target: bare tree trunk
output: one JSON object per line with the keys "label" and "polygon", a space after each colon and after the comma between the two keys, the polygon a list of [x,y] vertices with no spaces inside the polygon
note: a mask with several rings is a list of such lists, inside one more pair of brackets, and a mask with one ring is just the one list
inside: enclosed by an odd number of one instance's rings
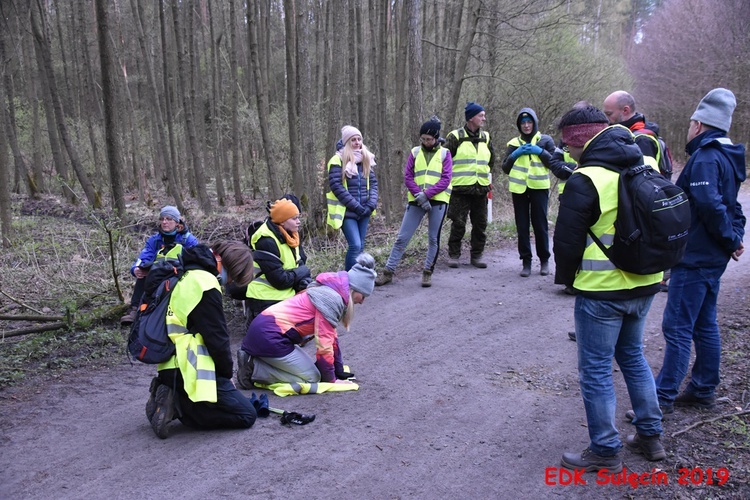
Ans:
{"label": "bare tree trunk", "polygon": [[[2,234],[2,245],[6,248],[10,247],[13,235],[12,220],[11,216],[10,183],[8,164],[8,146],[6,139],[9,134],[5,132],[9,125],[5,117],[6,111],[5,106],[0,105],[0,230]],[[3,82],[4,78],[0,78],[0,97],[3,93]],[[6,72],[10,72],[7,66],[3,64]],[[4,35],[0,33],[0,44]],[[1,60],[5,64],[4,56]]]}
{"label": "bare tree trunk", "polygon": [[[208,196],[200,151],[196,134],[193,112],[194,92],[190,95],[184,85],[191,80],[185,59],[184,46],[180,27],[178,1],[173,0],[172,9],[178,65],[178,81],[183,104],[183,110],[187,131],[187,142],[191,153],[197,193],[201,207],[205,213],[211,213],[211,201]],[[192,5],[191,1],[189,6],[185,6],[189,9]]]}
{"label": "bare tree trunk", "polygon": [[231,165],[235,203],[239,206],[244,203],[242,195],[239,164],[240,156],[239,124],[238,119],[239,108],[238,103],[239,83],[237,77],[238,68],[237,55],[238,46],[237,42],[236,0],[230,0],[230,6],[230,76],[229,83],[231,87],[230,96],[231,129],[232,139],[232,161]]}
{"label": "bare tree trunk", "polygon": [[213,2],[208,2],[208,14],[210,47],[211,69],[211,79],[212,89],[210,102],[211,102],[210,125],[211,130],[213,159],[216,170],[216,182],[218,202],[220,206],[226,206],[226,194],[224,184],[224,177],[225,171],[221,153],[222,145],[220,130],[219,104],[221,100],[222,86],[220,88],[218,74],[220,70],[218,54],[222,36],[215,40],[214,27],[214,18],[212,10]]}
{"label": "bare tree trunk", "polygon": [[[379,192],[389,193],[381,196],[381,204],[385,213],[387,223],[392,223],[394,219],[394,197],[389,194],[395,192],[393,178],[389,167],[391,160],[387,153],[390,148],[388,129],[386,125],[387,121],[387,96],[388,90],[386,85],[387,79],[383,78],[375,78],[376,86],[374,97],[375,112],[374,114],[378,130],[381,131],[379,147],[380,157],[378,168],[379,190]],[[380,8],[376,7],[378,0],[370,0],[373,4],[369,10],[371,12],[378,12],[378,16],[374,23],[371,22],[373,42],[375,49],[375,58],[372,71],[377,75],[388,74],[388,24],[390,3],[386,1],[380,1]]]}
{"label": "bare tree trunk", "polygon": [[[10,145],[14,158],[15,168],[24,179],[31,197],[38,200],[40,196],[39,190],[33,175],[31,175],[24,159],[18,144],[16,132],[15,105],[15,95],[12,77],[5,48],[5,33],[0,33],[0,62],[4,71],[2,77],[5,90],[4,94],[7,98],[7,123],[2,123],[4,134],[7,130],[7,139]],[[0,100],[2,97],[2,93],[0,93]],[[1,152],[5,155],[6,151]]]}
{"label": "bare tree trunk", "polygon": [[[159,96],[153,65],[146,43],[143,25],[143,8],[138,0],[131,0],[131,7],[134,17],[134,22],[143,59],[150,91],[146,92],[151,100],[151,107],[152,119],[155,123],[158,137],[157,145],[160,157],[165,167],[163,180],[178,209],[183,213],[184,209],[181,192],[175,178],[174,168],[172,162],[172,156],[167,148],[168,144]],[[170,137],[169,144],[173,143]]]}
{"label": "bare tree trunk", "polygon": [[345,31],[339,23],[335,22],[337,18],[335,13],[346,12],[346,0],[330,0],[327,4],[330,25],[329,26],[333,33],[333,39],[331,45],[330,61],[327,65],[327,73],[331,73],[328,83],[329,88],[329,96],[327,108],[324,114],[328,116],[328,122],[327,127],[328,133],[324,151],[325,161],[330,158],[337,140],[340,136],[340,130],[343,125],[351,123],[351,118],[342,114],[342,107],[344,103],[344,97],[339,89],[344,88],[342,84],[346,81],[347,75],[345,70],[346,62]]}
{"label": "bare tree trunk", "polygon": [[123,168],[121,160],[120,144],[116,126],[115,114],[116,110],[116,94],[112,77],[111,49],[108,43],[110,34],[109,29],[107,6],[107,0],[96,0],[95,4],[98,30],[98,44],[99,48],[104,109],[104,125],[106,141],[106,148],[110,179],[110,188],[113,204],[120,217],[125,217],[126,211],[124,196],[120,173]]}
{"label": "bare tree trunk", "polygon": [[311,39],[310,24],[305,18],[310,7],[310,0],[303,0],[302,5],[298,10],[296,26],[297,30],[297,94],[299,101],[299,130],[302,143],[302,148],[307,154],[302,154],[302,169],[307,189],[305,193],[297,193],[300,197],[308,212],[306,223],[307,230],[316,230],[322,229],[325,223],[323,217],[325,204],[323,194],[325,190],[320,186],[318,166],[319,162],[312,153],[315,149],[315,138],[313,121],[312,96],[313,73],[309,53],[309,46],[307,42]]}
{"label": "bare tree trunk", "polygon": [[[357,114],[356,119],[358,123],[362,124],[365,119],[365,97],[366,93],[365,88],[365,76],[366,72],[365,57],[365,47],[363,31],[362,16],[362,6],[361,1],[357,0],[354,7],[355,15],[354,20],[357,44],[356,56],[357,56],[356,87],[356,108]],[[375,131],[371,129],[367,135],[372,135]],[[378,135],[382,132],[377,131]]]}
{"label": "bare tree trunk", "polygon": [[68,153],[71,163],[87,199],[90,205],[95,208],[101,208],[101,199],[84,170],[68,132],[60,100],[56,91],[57,87],[50,53],[49,41],[46,35],[46,25],[43,8],[37,0],[37,8],[32,8],[32,28],[39,50],[41,69],[46,75],[58,130]]}
{"label": "bare tree trunk", "polygon": [[257,17],[252,9],[248,7],[247,14],[247,19],[249,31],[249,47],[256,90],[256,103],[259,120],[263,125],[260,129],[263,146],[267,172],[268,194],[271,199],[276,199],[280,192],[273,168],[275,156],[271,139],[266,122],[267,117],[270,115],[270,109],[267,84],[264,80],[261,70],[261,61],[259,57],[258,37],[259,37]]}
{"label": "bare tree trunk", "polygon": [[[169,61],[168,56],[169,52],[166,33],[166,7],[165,3],[169,0],[157,0],[159,4],[160,32],[162,55],[162,73],[164,89],[164,103],[169,143],[169,158],[168,165],[173,166],[172,173],[173,171],[172,181],[174,185],[173,190],[178,193],[182,193],[183,184],[182,175],[183,170],[177,160],[176,145],[173,123],[173,108],[172,91],[169,79]],[[185,211],[177,205],[181,212]],[[141,14],[141,23],[143,23],[143,17]],[[181,204],[181,194],[179,199]]]}
{"label": "bare tree trunk", "polygon": [[408,4],[406,0],[402,0],[398,26],[398,37],[395,47],[395,82],[394,101],[395,107],[392,121],[393,139],[393,148],[391,158],[392,163],[389,173],[389,179],[391,187],[388,192],[388,205],[390,209],[397,206],[401,199],[401,169],[405,162],[406,152],[411,145],[405,140],[404,127],[404,115],[408,105],[406,89],[407,79],[407,62],[409,19]]}
{"label": "bare tree trunk", "polygon": [[479,13],[481,6],[481,2],[474,2],[466,0],[465,5],[469,10],[469,18],[466,31],[463,36],[463,42],[461,46],[460,53],[456,61],[454,76],[454,84],[448,104],[446,117],[452,120],[455,118],[456,114],[465,72],[477,27],[479,19]]}
{"label": "bare tree trunk", "polygon": [[286,70],[287,108],[290,154],[290,160],[294,193],[301,197],[304,187],[304,182],[301,167],[301,155],[298,126],[298,99],[297,90],[296,43],[296,18],[294,2],[290,0],[283,0],[286,43]]}
{"label": "bare tree trunk", "polygon": [[420,13],[421,5],[420,0],[406,0],[406,8],[408,15],[408,19],[404,20],[408,25],[409,95],[409,109],[408,132],[405,136],[411,139],[410,144],[416,144],[419,137],[418,130],[423,118],[422,65],[422,31],[420,25]]}

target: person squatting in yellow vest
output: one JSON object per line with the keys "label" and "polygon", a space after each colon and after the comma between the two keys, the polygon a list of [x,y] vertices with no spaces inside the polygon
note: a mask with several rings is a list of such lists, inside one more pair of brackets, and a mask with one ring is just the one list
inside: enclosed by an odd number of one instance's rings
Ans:
{"label": "person squatting in yellow vest", "polygon": [[555,283],[574,286],[581,292],[576,297],[574,313],[580,387],[585,407],[590,443],[582,453],[563,453],[562,464],[565,468],[593,471],[605,469],[614,474],[622,470],[622,445],[615,416],[616,402],[611,359],[616,360],[626,384],[635,415],[633,422],[637,433],[625,439],[626,446],[635,453],[642,454],[649,460],[661,460],[667,456],[660,442],[662,413],[660,409],[653,375],[643,353],[643,337],[646,318],[654,296],[658,291],[662,273],[643,275],[629,273],[616,268],[589,234],[589,230],[607,246],[611,246],[616,235],[614,226],[618,210],[618,190],[620,171],[643,163],[643,156],[630,131],[621,125],[608,126],[607,116],[594,106],[570,109],[560,120],[563,140],[579,166],[571,176],[560,199],[557,227],[554,235]]}
{"label": "person squatting in yellow vest", "polygon": [[458,269],[461,252],[461,243],[466,231],[466,221],[469,217],[472,227],[470,241],[470,263],[479,269],[488,267],[482,258],[486,242],[486,231],[488,218],[487,209],[487,197],[492,188],[490,181],[490,173],[494,165],[493,147],[489,133],[480,129],[486,123],[486,113],[482,106],[473,102],[468,102],[465,108],[465,125],[461,128],[451,131],[446,138],[445,146],[450,152],[453,162],[451,199],[448,208],[447,216],[452,222],[448,243],[449,267]]}
{"label": "person squatting in yellow vest", "polygon": [[502,165],[502,171],[509,175],[509,187],[512,197],[518,240],[518,252],[523,264],[520,275],[527,278],[531,273],[532,253],[530,239],[530,225],[534,230],[536,253],[540,261],[540,274],[544,276],[549,274],[548,262],[550,257],[547,215],[550,183],[549,170],[551,156],[555,151],[554,141],[550,136],[539,132],[538,120],[535,111],[530,108],[524,108],[517,114],[516,125],[521,135],[507,142],[507,155]]}
{"label": "person squatting in yellow vest", "polygon": [[286,195],[269,206],[269,216],[265,221],[250,237],[249,243],[253,251],[254,271],[255,276],[252,282],[246,286],[240,286],[233,282],[225,288],[234,299],[245,300],[249,309],[248,323],[266,308],[285,299],[306,288],[312,280],[310,270],[306,265],[307,257],[302,248],[299,231],[301,223],[299,206],[294,202],[298,199],[293,195]]}
{"label": "person squatting in yellow vest", "polygon": [[376,281],[376,285],[381,286],[391,282],[395,271],[413,235],[426,214],[428,218],[428,249],[424,263],[422,277],[422,287],[431,287],[431,278],[439,250],[439,238],[451,192],[452,158],[449,150],[441,146],[439,142],[441,124],[437,117],[433,117],[421,126],[420,131],[421,146],[413,147],[404,167],[404,183],[407,189],[407,205],[400,229],[383,271]]}
{"label": "person squatting in yellow vest", "polygon": [[247,428],[252,426],[257,416],[253,404],[232,383],[233,367],[230,340],[223,309],[219,279],[247,284],[252,277],[252,255],[249,248],[241,242],[220,242],[213,247],[224,266],[219,265],[211,248],[202,244],[183,250],[182,257],[185,272],[172,291],[166,320],[168,333],[176,348],[175,356],[158,365],[158,374],[151,382],[150,397],[146,405],[146,414],[156,435],[164,440],[168,435],[168,423],[177,417],[183,424],[196,429]]}

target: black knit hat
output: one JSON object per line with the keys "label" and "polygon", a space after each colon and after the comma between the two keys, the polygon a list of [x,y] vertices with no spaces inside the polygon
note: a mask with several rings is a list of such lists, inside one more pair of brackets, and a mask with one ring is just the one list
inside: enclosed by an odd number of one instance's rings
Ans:
{"label": "black knit hat", "polygon": [[420,131],[420,135],[429,135],[439,139],[439,135],[440,137],[441,124],[440,120],[435,116],[433,116],[421,126]]}

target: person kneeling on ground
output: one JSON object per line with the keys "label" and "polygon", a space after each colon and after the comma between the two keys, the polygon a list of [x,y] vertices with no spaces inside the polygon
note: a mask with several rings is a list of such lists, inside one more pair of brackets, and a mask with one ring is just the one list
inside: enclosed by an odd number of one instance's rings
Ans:
{"label": "person kneeling on ground", "polygon": [[[353,305],[362,303],[372,293],[376,276],[374,259],[371,255],[364,253],[358,257],[354,266],[348,271],[319,274],[306,290],[266,309],[250,323],[238,355],[237,385],[244,389],[253,388],[253,382],[265,384],[282,383],[309,383],[326,382],[347,383],[352,374],[345,372],[336,329],[340,322],[347,330],[353,318]],[[317,347],[316,362],[300,347],[313,338]]]}
{"label": "person kneeling on ground", "polygon": [[[233,367],[230,340],[223,309],[221,288],[218,279],[246,284],[252,277],[252,255],[249,248],[240,242],[220,242],[212,249],[202,244],[183,250],[182,256],[185,272],[172,291],[167,316],[167,325],[170,337],[175,344],[176,350],[174,357],[158,365],[158,376],[153,379],[150,388],[151,395],[146,406],[146,414],[156,435],[164,440],[168,435],[168,423],[176,417],[185,425],[199,429],[250,428],[256,420],[256,411],[251,401],[235,388],[232,382]],[[218,255],[224,267],[220,270],[214,252]]]}

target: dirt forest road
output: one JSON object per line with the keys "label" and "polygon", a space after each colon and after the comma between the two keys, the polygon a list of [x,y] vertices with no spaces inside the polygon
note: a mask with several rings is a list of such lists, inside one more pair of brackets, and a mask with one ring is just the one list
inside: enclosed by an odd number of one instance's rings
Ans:
{"label": "dirt forest road", "polygon": [[[359,392],[271,398],[271,406],[318,415],[309,426],[283,427],[276,416],[258,420],[251,430],[196,432],[174,422],[169,439],[156,439],[143,412],[153,367],[124,363],[106,372],[79,372],[33,390],[7,390],[0,401],[0,497],[5,499],[48,498],[351,498],[578,498],[691,497],[697,493],[677,484],[677,470],[665,467],[670,487],[596,485],[596,474],[586,474],[587,486],[549,486],[546,481],[560,482],[556,468],[564,451],[581,451],[589,442],[577,380],[576,347],[566,334],[573,329],[573,297],[564,295],[551,276],[539,276],[537,262],[531,278],[519,278],[520,263],[512,244],[488,252],[489,269],[482,270],[466,265],[449,270],[441,260],[429,289],[419,287],[420,276],[397,274],[394,284],[379,289],[358,308],[351,332],[340,335],[344,359],[359,378]],[[646,329],[645,347],[652,367],[661,366],[661,316],[667,293],[655,297]],[[723,280],[721,301],[731,300],[732,294],[744,290],[750,273],[750,260],[747,256],[739,263],[731,262]],[[626,469],[640,473],[651,471],[651,464],[625,450]],[[615,373],[619,416],[630,408],[621,375]],[[633,427],[621,420],[621,434],[633,433]],[[240,343],[241,332],[236,328],[233,342]]]}

